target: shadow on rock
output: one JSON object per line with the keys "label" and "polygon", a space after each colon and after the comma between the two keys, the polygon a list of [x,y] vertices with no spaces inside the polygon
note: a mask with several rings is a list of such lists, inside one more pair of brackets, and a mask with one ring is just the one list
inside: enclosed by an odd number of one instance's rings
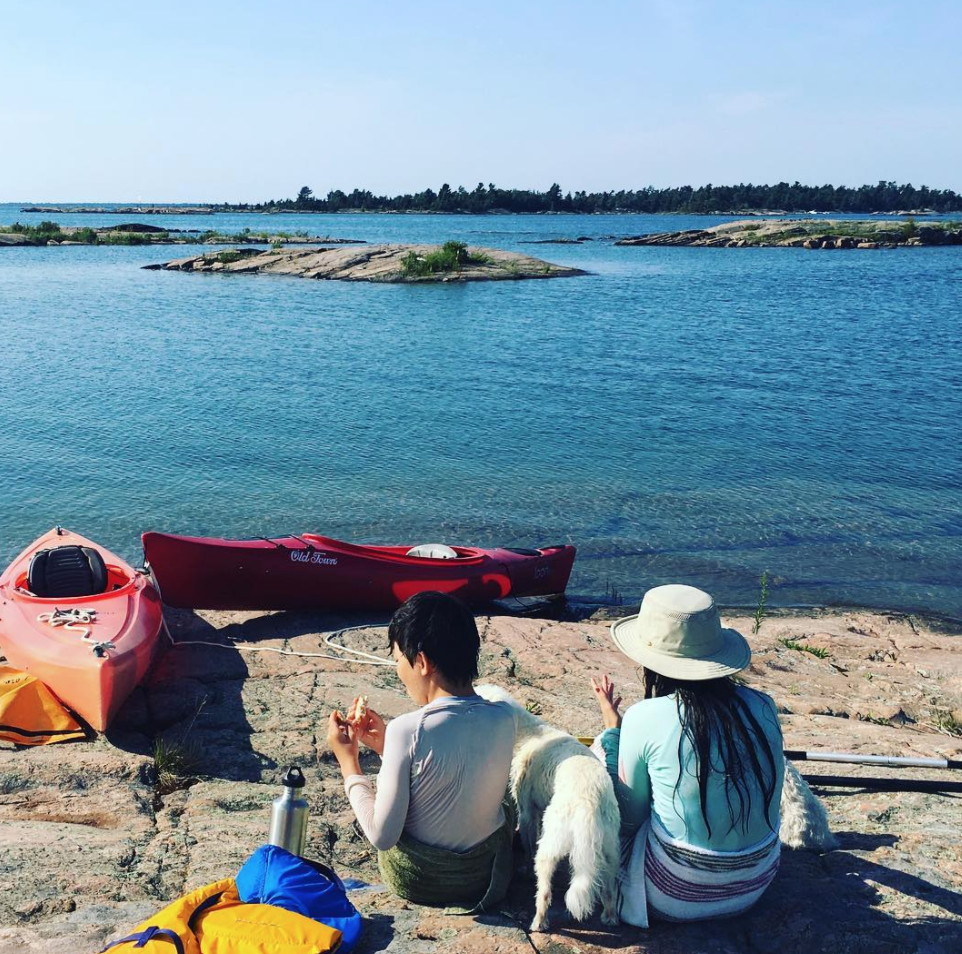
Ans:
{"label": "shadow on rock", "polygon": [[275,767],[273,761],[258,754],[252,746],[252,730],[245,711],[243,688],[250,672],[246,661],[215,627],[189,611],[164,609],[172,644],[167,642],[150,675],[126,703],[108,737],[115,746],[155,756],[158,775],[164,771],[163,762],[169,763],[169,771],[180,775],[185,785],[198,777],[217,778],[234,781],[260,781],[262,769]]}
{"label": "shadow on rock", "polygon": [[[384,627],[383,655],[387,655],[387,645],[386,630],[391,614],[374,612],[340,613],[336,614],[316,612],[280,611],[271,613],[253,615],[248,619],[232,622],[217,631],[222,642],[226,639],[238,642],[253,643],[267,639],[281,639],[290,640],[306,635],[328,633],[355,628],[367,628]],[[186,638],[195,639],[202,638],[192,631]],[[182,611],[167,609],[171,618]]]}
{"label": "shadow on rock", "polygon": [[851,831],[847,832],[835,832],[839,842],[839,848],[844,851],[872,851],[881,847],[892,847],[898,843],[898,836],[891,834],[875,834]]}
{"label": "shadow on rock", "polygon": [[[904,872],[864,856],[870,852],[891,847],[898,839],[888,834],[840,833],[843,848],[823,855],[806,851],[783,850],[781,868],[773,885],[753,910],[734,918],[684,924],[664,922],[653,917],[648,931],[624,925],[614,930],[602,924],[596,913],[583,924],[573,921],[561,901],[568,882],[562,877],[555,880],[550,933],[530,935],[538,951],[580,950],[584,954],[609,950],[656,951],[660,954],[726,954],[737,951],[780,954],[828,954],[843,950],[850,954],[902,954],[906,951],[923,950],[947,954],[958,949],[951,941],[961,935],[962,895],[925,879],[917,872]],[[501,914],[525,929],[534,913],[534,880],[515,877]],[[499,916],[487,914],[476,919],[476,923],[495,927]],[[942,909],[946,915],[940,918],[931,906]]]}
{"label": "shadow on rock", "polygon": [[395,939],[395,916],[381,913],[364,915],[364,927],[361,938],[355,950],[355,954],[376,954],[387,949]]}
{"label": "shadow on rock", "polygon": [[[805,851],[783,851],[780,871],[772,887],[753,910],[729,923],[736,934],[745,937],[751,950],[765,952],[845,950],[849,954],[887,954],[922,949],[949,952],[942,942],[951,935],[959,938],[959,918],[962,914],[962,895],[926,880],[917,873],[907,873],[865,856],[877,850],[885,851],[896,840],[890,835],[842,834],[843,849],[821,855]],[[931,909],[932,904],[946,911],[946,917],[940,917]]]}
{"label": "shadow on rock", "polygon": [[[265,771],[275,773],[284,757],[313,761],[313,750],[300,752],[297,745],[279,745],[287,736],[311,744],[312,679],[317,677],[324,655],[342,656],[349,663],[352,655],[334,651],[319,638],[306,646],[301,638],[356,627],[368,630],[364,638],[352,640],[359,649],[386,656],[386,634],[378,630],[389,622],[387,614],[329,614],[294,612],[261,613],[238,619],[239,613],[204,613],[165,607],[165,620],[170,635],[150,675],[126,702],[107,736],[110,742],[123,750],[156,757],[158,775],[163,771],[161,762],[173,763],[172,787],[185,787],[198,778],[260,782]],[[294,648],[304,656],[286,656],[272,650]],[[274,647],[257,645],[272,640]]]}

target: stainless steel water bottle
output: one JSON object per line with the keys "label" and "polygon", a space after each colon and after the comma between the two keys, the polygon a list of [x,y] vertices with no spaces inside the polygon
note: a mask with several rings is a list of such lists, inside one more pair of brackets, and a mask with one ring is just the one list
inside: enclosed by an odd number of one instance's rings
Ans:
{"label": "stainless steel water bottle", "polygon": [[305,786],[305,779],[300,768],[292,765],[283,780],[284,790],[283,794],[274,799],[272,803],[269,837],[269,843],[282,848],[301,857],[305,849],[309,809],[307,801],[300,797],[300,790]]}

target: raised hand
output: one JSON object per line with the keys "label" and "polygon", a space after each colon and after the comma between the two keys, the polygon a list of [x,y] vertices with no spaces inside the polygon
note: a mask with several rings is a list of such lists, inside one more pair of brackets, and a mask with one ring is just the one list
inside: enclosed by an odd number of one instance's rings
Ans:
{"label": "raised hand", "polygon": [[600,678],[592,677],[590,681],[601,710],[603,722],[606,728],[616,728],[621,726],[622,717],[619,708],[623,697],[615,695],[615,687],[609,676],[606,674]]}

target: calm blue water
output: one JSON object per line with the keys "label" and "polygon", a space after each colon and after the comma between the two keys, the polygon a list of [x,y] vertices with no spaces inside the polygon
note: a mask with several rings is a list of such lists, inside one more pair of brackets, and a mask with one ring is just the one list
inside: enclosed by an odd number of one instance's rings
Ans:
{"label": "calm blue water", "polygon": [[[463,241],[523,251],[591,271],[582,279],[413,287],[142,271],[139,266],[189,253],[177,248],[0,248],[0,558],[5,562],[42,531],[61,522],[136,560],[143,529],[244,536],[309,530],[366,542],[574,543],[580,548],[569,593],[593,597],[613,587],[629,601],[657,582],[685,580],[705,587],[722,603],[753,603],[763,568],[775,577],[772,603],[845,603],[934,610],[962,617],[962,248],[840,253],[770,250],[615,248],[606,237],[712,224],[719,219],[634,216],[217,216],[145,219],[174,228],[275,229],[385,241]],[[597,240],[580,246],[520,244],[542,238],[584,235]],[[46,219],[9,206],[0,206],[0,223]],[[105,216],[69,216],[62,223],[102,225]]]}

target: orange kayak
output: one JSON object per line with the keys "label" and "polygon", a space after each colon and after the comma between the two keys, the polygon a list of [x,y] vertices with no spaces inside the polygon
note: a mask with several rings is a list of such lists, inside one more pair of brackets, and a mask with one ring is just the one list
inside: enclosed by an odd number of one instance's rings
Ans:
{"label": "orange kayak", "polygon": [[148,577],[138,572],[113,553],[79,535],[56,527],[26,548],[0,576],[0,647],[11,665],[34,675],[97,731],[104,731],[128,695],[146,674],[156,648],[163,620],[161,599]]}

